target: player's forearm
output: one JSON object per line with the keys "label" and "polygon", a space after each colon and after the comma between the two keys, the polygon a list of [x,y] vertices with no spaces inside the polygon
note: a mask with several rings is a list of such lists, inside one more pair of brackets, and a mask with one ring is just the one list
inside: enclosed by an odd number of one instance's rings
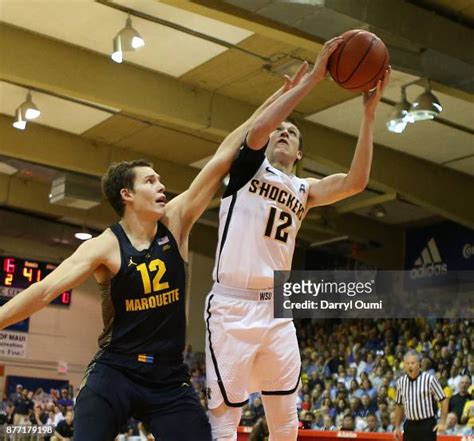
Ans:
{"label": "player's forearm", "polygon": [[447,398],[445,398],[441,403],[441,408],[440,423],[444,425],[445,423],[446,425],[446,420],[448,412],[448,409],[449,403]]}
{"label": "player's forearm", "polygon": [[244,141],[246,135],[252,127],[255,121],[265,110],[268,107],[278,99],[284,92],[284,87],[281,87],[274,93],[263,103],[262,103],[246,121],[228,135],[221,144],[217,152],[223,152],[236,153]]}
{"label": "player's forearm", "polygon": [[369,181],[373,152],[373,140],[374,118],[370,116],[364,115],[362,121],[357,144],[351,166],[346,179],[347,185],[356,190],[361,191],[366,187]]}
{"label": "player's forearm", "polygon": [[0,330],[8,326],[16,323],[29,317],[36,312],[46,306],[49,302],[45,300],[45,289],[41,281],[32,285],[20,293],[3,305],[0,309]]}
{"label": "player's forearm", "polygon": [[403,417],[403,407],[399,405],[396,405],[395,410],[395,425],[397,428],[401,425]]}
{"label": "player's forearm", "polygon": [[256,118],[251,130],[253,137],[258,138],[259,142],[264,142],[273,131],[289,116],[294,109],[313,88],[317,83],[311,76],[307,76],[296,86],[280,96],[263,110],[260,115]]}

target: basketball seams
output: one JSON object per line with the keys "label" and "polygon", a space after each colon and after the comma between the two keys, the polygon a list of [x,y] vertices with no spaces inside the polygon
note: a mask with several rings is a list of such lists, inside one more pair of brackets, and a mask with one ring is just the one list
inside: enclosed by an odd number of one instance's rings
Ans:
{"label": "basketball seams", "polygon": [[[379,79],[383,77],[384,72],[389,63],[390,57],[387,48],[382,40],[376,35],[370,32],[363,30],[353,30],[342,33],[343,41],[339,47],[331,56],[329,60],[328,69],[335,82],[347,90],[355,92],[359,92],[373,89]],[[344,73],[345,79],[341,78]]]}
{"label": "basketball seams", "polygon": [[351,35],[348,39],[344,41],[342,46],[340,50],[338,51],[337,58],[335,62],[335,67],[336,73],[335,71],[337,81],[340,82],[339,75],[339,61],[343,53],[346,48],[348,43],[356,36],[362,32],[364,31],[360,30]]}
{"label": "basketball seams", "polygon": [[[347,90],[356,91],[361,88],[374,81],[378,81],[378,79],[377,79],[381,72],[385,70],[386,68],[386,61],[388,56],[388,52],[386,51],[385,50],[384,60],[379,70],[373,78],[366,82],[357,86],[352,87],[350,88],[346,88]],[[369,89],[369,90],[373,89],[373,87]]]}
{"label": "basketball seams", "polygon": [[346,80],[341,82],[341,84],[344,88],[344,84],[351,80],[351,79],[355,74],[371,50],[374,42],[376,39],[374,36],[371,41],[366,50],[364,54],[360,59],[358,63],[349,76]]}

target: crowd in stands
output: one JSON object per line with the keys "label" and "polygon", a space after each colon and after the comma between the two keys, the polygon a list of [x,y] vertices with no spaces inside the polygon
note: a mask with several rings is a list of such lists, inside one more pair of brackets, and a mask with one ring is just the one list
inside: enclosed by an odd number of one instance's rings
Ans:
{"label": "crowd in stands", "polygon": [[[449,401],[449,414],[447,420],[447,434],[474,435],[474,329],[471,322],[459,320],[420,320],[303,320],[296,322],[302,360],[301,385],[298,392],[298,413],[301,429],[391,432],[395,429],[395,413],[396,379],[403,374],[403,356],[410,348],[419,352],[421,357],[421,369],[435,375],[440,382]],[[0,424],[18,424],[53,425],[55,431],[51,441],[72,439],[74,399],[69,389],[64,389],[59,393],[53,390],[48,394],[40,389],[34,392],[17,385],[14,393],[0,401]],[[254,426],[250,441],[264,440],[268,433],[260,394],[252,394],[248,403],[243,409],[241,425]],[[190,370],[192,384],[198,393],[202,406],[207,409],[205,366],[204,354],[194,352],[189,345],[184,352],[184,359]],[[122,431],[121,439],[134,436],[152,439],[144,436],[145,430],[138,421],[132,419]]]}
{"label": "crowd in stands", "polygon": [[[295,321],[302,359],[302,380],[298,395],[298,411],[300,428],[320,430],[348,430],[378,432],[392,432],[395,428],[395,415],[396,379],[404,373],[403,356],[411,348],[420,353],[422,371],[427,371],[438,378],[450,403],[447,421],[447,434],[473,435],[474,419],[474,329],[471,322],[459,320],[405,320],[307,320]],[[264,432],[265,423],[263,406],[259,394],[253,394],[243,410],[241,425],[252,426],[257,423],[256,430]],[[201,358],[193,359],[190,352],[186,357],[192,373],[192,382],[199,394],[201,402],[205,406],[205,364]]]}

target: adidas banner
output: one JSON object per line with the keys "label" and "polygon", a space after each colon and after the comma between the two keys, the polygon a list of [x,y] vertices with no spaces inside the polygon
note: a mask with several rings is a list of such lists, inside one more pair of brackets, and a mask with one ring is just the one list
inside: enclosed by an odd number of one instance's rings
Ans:
{"label": "adidas banner", "polygon": [[431,279],[444,277],[448,271],[453,271],[474,270],[474,230],[473,230],[452,222],[445,222],[432,226],[414,229],[407,232],[406,241],[405,267],[410,273],[410,279],[414,281],[423,281],[427,282]]}

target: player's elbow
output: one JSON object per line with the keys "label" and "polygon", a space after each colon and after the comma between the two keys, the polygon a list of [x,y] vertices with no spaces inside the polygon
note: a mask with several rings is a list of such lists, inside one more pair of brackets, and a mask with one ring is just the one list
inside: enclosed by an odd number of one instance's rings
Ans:
{"label": "player's elbow", "polygon": [[351,195],[355,195],[363,192],[366,188],[368,184],[368,177],[364,176],[363,176],[355,178],[349,179],[348,178],[347,187],[348,190]]}

